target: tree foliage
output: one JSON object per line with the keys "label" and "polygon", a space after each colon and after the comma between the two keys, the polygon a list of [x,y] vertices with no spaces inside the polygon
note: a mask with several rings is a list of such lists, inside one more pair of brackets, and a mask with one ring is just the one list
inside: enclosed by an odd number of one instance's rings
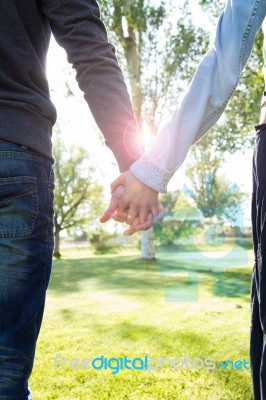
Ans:
{"label": "tree foliage", "polygon": [[169,192],[161,196],[161,202],[164,207],[166,215],[164,221],[159,223],[155,224],[154,229],[155,238],[160,245],[169,245],[174,244],[176,240],[182,237],[182,239],[187,238],[191,235],[193,230],[195,226],[195,220],[193,220],[193,214],[195,214],[195,209],[191,203],[186,195],[180,190],[175,190],[177,191]]}
{"label": "tree foliage", "polygon": [[244,195],[235,184],[231,184],[226,178],[222,176],[220,172],[223,156],[221,153],[214,152],[211,146],[205,147],[199,145],[194,147],[193,152],[193,162],[186,168],[186,173],[190,180],[189,186],[185,186],[184,191],[186,195],[192,198],[196,206],[202,213],[205,218],[211,218],[215,216],[219,218],[225,218],[233,224],[237,223],[239,212],[241,208],[241,204],[244,198]]}
{"label": "tree foliage", "polygon": [[60,232],[64,230],[70,230],[77,227],[81,228],[86,224],[95,220],[102,210],[101,206],[103,195],[103,188],[97,181],[95,177],[95,169],[85,148],[80,146],[74,145],[67,149],[59,134],[54,142],[54,146],[55,168],[54,166],[55,176],[54,217],[55,229],[55,239],[56,239],[54,256],[60,257],[59,240]]}

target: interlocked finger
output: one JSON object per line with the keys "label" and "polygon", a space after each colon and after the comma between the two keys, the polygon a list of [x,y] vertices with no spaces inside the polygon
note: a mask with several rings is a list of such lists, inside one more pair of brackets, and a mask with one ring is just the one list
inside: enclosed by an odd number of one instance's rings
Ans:
{"label": "interlocked finger", "polygon": [[112,219],[116,221],[117,222],[123,223],[126,222],[128,214],[127,210],[126,212],[119,213],[115,213],[112,215]]}
{"label": "interlocked finger", "polygon": [[126,222],[128,225],[132,225],[135,219],[138,215],[138,212],[135,210],[131,208],[132,209],[129,209],[127,217]]}

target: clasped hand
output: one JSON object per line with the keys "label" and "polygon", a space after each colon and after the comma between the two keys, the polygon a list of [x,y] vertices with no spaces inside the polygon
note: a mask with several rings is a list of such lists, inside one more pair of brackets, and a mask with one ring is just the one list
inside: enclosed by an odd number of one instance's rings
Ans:
{"label": "clasped hand", "polygon": [[111,219],[111,218],[118,222],[125,222],[129,225],[128,229],[124,231],[124,235],[131,235],[138,231],[148,230],[153,224],[155,222],[163,219],[164,213],[163,207],[159,202],[158,197],[159,193],[155,190],[146,185],[135,177],[130,171],[126,171],[119,176],[111,185],[111,192],[112,196],[108,207],[104,212],[99,221],[103,223]]}

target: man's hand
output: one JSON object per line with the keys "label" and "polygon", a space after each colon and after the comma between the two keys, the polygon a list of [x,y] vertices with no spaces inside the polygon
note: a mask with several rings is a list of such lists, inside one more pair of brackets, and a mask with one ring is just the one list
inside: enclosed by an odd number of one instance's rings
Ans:
{"label": "man's hand", "polygon": [[122,196],[124,192],[124,188],[122,185],[115,188],[117,189],[113,191],[109,206],[108,207],[104,212],[100,218],[100,222],[103,223],[104,223],[111,219],[114,213],[116,212],[120,199]]}
{"label": "man's hand", "polygon": [[125,222],[133,227],[124,232],[126,234],[131,234],[139,230],[145,230],[149,228],[153,225],[153,218],[157,216],[163,210],[159,206],[158,197],[159,193],[138,180],[130,171],[126,171],[119,176],[111,185],[111,190],[112,196],[109,207],[105,211],[100,219],[102,223],[107,221],[114,216],[114,219],[120,222]]}

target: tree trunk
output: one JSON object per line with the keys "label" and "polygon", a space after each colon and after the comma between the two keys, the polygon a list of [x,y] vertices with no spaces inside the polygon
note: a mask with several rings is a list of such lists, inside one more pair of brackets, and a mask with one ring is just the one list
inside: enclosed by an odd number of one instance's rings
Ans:
{"label": "tree trunk", "polygon": [[[141,61],[139,49],[141,38],[141,34],[132,23],[128,16],[126,20],[127,24],[127,32],[124,32],[123,38],[121,38],[124,43],[124,49],[127,62],[132,98],[133,106],[138,122],[140,133],[142,128],[142,117],[143,95],[141,84]],[[153,241],[153,229],[149,229],[148,231],[144,231],[141,236],[141,254],[143,259],[148,260],[155,260],[156,258],[155,249]],[[125,0],[125,7],[128,13],[135,0]],[[123,32],[123,28],[121,25],[121,32]]]}
{"label": "tree trunk", "polygon": [[129,36],[125,38],[125,51],[129,73],[130,82],[132,99],[134,111],[137,118],[140,131],[141,129],[141,125],[142,121],[141,119],[143,96],[142,89],[140,83],[141,70],[140,69],[140,57],[138,52],[137,47],[135,36],[135,32],[129,28]]}
{"label": "tree trunk", "polygon": [[153,228],[151,228],[146,231],[143,231],[141,237],[141,254],[142,258],[149,261],[156,260],[156,256],[154,243],[153,232]]}
{"label": "tree trunk", "polygon": [[61,232],[60,225],[59,227],[56,223],[55,225],[55,244],[54,253],[54,257],[59,258],[61,257],[60,250],[60,230]]}

